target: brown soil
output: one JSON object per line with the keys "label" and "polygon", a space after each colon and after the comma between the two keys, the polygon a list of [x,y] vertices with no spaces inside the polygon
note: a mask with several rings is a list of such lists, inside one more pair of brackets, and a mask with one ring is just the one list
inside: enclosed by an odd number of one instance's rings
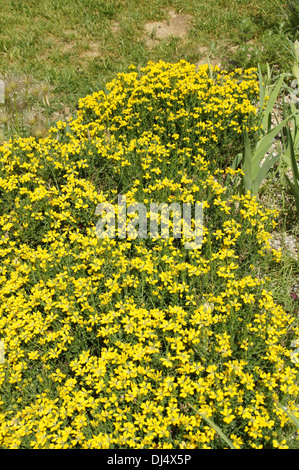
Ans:
{"label": "brown soil", "polygon": [[145,40],[147,47],[152,48],[159,44],[160,41],[174,37],[177,38],[183,38],[187,35],[192,19],[191,15],[176,13],[174,10],[170,9],[165,11],[169,19],[163,21],[147,22],[144,27],[146,34]]}

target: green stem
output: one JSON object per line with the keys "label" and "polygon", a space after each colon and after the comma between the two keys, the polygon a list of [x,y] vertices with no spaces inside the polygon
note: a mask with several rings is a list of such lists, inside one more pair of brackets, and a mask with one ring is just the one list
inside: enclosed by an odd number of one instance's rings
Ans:
{"label": "green stem", "polygon": [[187,403],[190,407],[206,421],[218,434],[232,449],[236,449],[232,442],[221,430],[211,419],[207,418],[204,414],[200,412],[194,407],[191,404]]}
{"label": "green stem", "polygon": [[20,135],[19,122],[18,118],[18,114],[16,101],[15,92],[13,96],[13,98],[15,111],[16,123],[16,127],[15,125],[18,135]]}

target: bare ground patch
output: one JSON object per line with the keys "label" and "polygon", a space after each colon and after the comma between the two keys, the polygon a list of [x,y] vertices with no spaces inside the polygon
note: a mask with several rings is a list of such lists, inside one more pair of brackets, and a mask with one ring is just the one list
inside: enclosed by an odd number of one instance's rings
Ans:
{"label": "bare ground patch", "polygon": [[100,47],[99,43],[95,42],[90,42],[88,45],[88,49],[82,52],[79,56],[81,58],[91,58],[89,59],[95,58],[101,55],[102,52]]}
{"label": "bare ground patch", "polygon": [[220,69],[221,65],[221,61],[213,56],[212,57],[208,48],[204,46],[199,46],[198,51],[200,59],[201,60],[197,61],[195,65],[198,67],[209,62],[211,66],[215,66],[217,65]]}
{"label": "bare ground patch", "polygon": [[169,19],[162,21],[148,22],[144,24],[145,34],[146,32],[145,41],[147,47],[152,48],[159,44],[159,42],[173,37],[178,38],[184,38],[187,34],[192,20],[192,16],[187,14],[176,13],[174,10],[170,9],[166,11]]}
{"label": "bare ground patch", "polygon": [[111,29],[112,33],[116,33],[120,31],[120,25],[117,21],[113,21],[111,24]]}
{"label": "bare ground patch", "polygon": [[[193,17],[188,14],[177,13],[172,9],[164,10],[167,16],[167,20],[161,21],[148,22],[144,24],[145,35],[144,39],[147,47],[151,49],[158,45],[162,41],[172,38],[177,38],[184,40],[187,36],[192,23]],[[198,45],[198,57],[199,59],[196,63],[197,67],[208,62],[213,66],[217,65],[221,68],[221,63],[218,58],[211,56],[209,49],[202,45]]]}

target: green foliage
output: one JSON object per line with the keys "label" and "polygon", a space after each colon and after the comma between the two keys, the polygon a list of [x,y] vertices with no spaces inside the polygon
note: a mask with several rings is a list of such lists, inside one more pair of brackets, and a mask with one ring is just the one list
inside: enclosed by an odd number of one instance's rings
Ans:
{"label": "green foliage", "polygon": [[[240,171],[221,167],[213,160],[215,145],[221,156],[229,136],[232,143],[240,136],[243,124],[251,132],[255,132],[255,107],[249,98],[259,96],[255,71],[236,71],[233,75],[205,65],[197,69],[185,61],[173,64],[160,61],[138,71],[133,67],[107,84],[107,93],[99,91],[79,100],[77,118],[55,124],[44,139],[16,138],[0,146],[0,258],[0,296],[1,302],[0,335],[5,345],[5,361],[0,364],[1,401],[0,445],[4,448],[211,448],[284,448],[292,446],[293,425],[273,399],[285,405],[297,416],[298,368],[290,352],[292,341],[299,338],[298,319],[277,303],[270,289],[269,264],[279,262],[281,253],[270,246],[271,231],[275,226],[276,211],[262,208],[254,197],[237,194]],[[120,194],[127,197],[127,207],[141,201],[149,212],[151,202],[203,203],[203,243],[195,249],[186,248],[185,242],[193,238],[183,233],[180,238],[164,237],[162,233],[154,237],[121,236],[99,238],[95,230],[98,203],[109,202],[119,215],[116,198]]]}
{"label": "green foliage", "polygon": [[287,12],[288,20],[292,29],[292,33],[295,37],[297,32],[298,34],[299,20],[299,4],[297,0],[288,0],[287,3]]}
{"label": "green foliage", "polygon": [[272,128],[272,116],[273,108],[278,96],[281,91],[284,78],[284,73],[280,76],[272,90],[268,90],[264,85],[260,68],[258,73],[259,81],[259,110],[260,136],[254,150],[252,150],[246,129],[244,132],[244,149],[243,153],[236,156],[232,164],[232,168],[236,169],[240,166],[244,173],[242,185],[242,192],[246,194],[249,190],[255,196],[257,196],[261,185],[268,173],[273,167],[280,157],[279,153],[274,156],[274,151],[269,152],[275,138],[285,125],[289,117],[285,119]]}
{"label": "green foliage", "polygon": [[[291,167],[293,175],[293,181],[291,181],[289,177],[285,172],[285,177],[291,192],[294,197],[297,210],[299,216],[299,174],[297,161],[299,157],[298,146],[296,154],[295,151],[294,141],[298,142],[299,139],[295,140],[288,126],[287,128],[286,126],[285,133],[287,137],[288,144],[287,149],[289,153],[291,163]],[[295,139],[296,139],[296,134],[299,128],[295,128]]]}

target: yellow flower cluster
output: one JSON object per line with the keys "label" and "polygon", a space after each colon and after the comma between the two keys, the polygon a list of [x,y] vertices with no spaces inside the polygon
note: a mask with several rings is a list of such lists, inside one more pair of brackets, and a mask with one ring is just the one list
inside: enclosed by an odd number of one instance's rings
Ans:
{"label": "yellow flower cluster", "polygon": [[[275,402],[280,401],[297,415],[298,367],[291,359],[290,342],[299,336],[298,324],[274,300],[267,288],[267,279],[256,274],[257,262],[273,256],[268,242],[275,213],[262,211],[254,198],[233,193],[240,173],[229,168],[215,168],[208,151],[222,148],[222,138],[238,138],[242,124],[253,130],[255,109],[252,103],[258,89],[252,69],[228,74],[215,69],[211,78],[206,65],[198,69],[185,62],[170,64],[159,62],[136,72],[121,75],[107,86],[110,94],[99,92],[80,100],[78,118],[67,123],[59,122],[44,139],[16,139],[0,147],[0,258],[0,337],[5,347],[5,359],[0,365],[0,447],[5,448],[219,448],[225,446],[217,434],[192,407],[214,421],[238,448],[288,447],[280,432],[290,433],[290,419]],[[202,247],[194,250],[184,249],[184,238],[98,238],[95,230],[97,205],[102,202],[116,204],[117,194],[124,194],[128,203],[141,202],[148,207],[151,202],[202,202],[204,218]]]}

